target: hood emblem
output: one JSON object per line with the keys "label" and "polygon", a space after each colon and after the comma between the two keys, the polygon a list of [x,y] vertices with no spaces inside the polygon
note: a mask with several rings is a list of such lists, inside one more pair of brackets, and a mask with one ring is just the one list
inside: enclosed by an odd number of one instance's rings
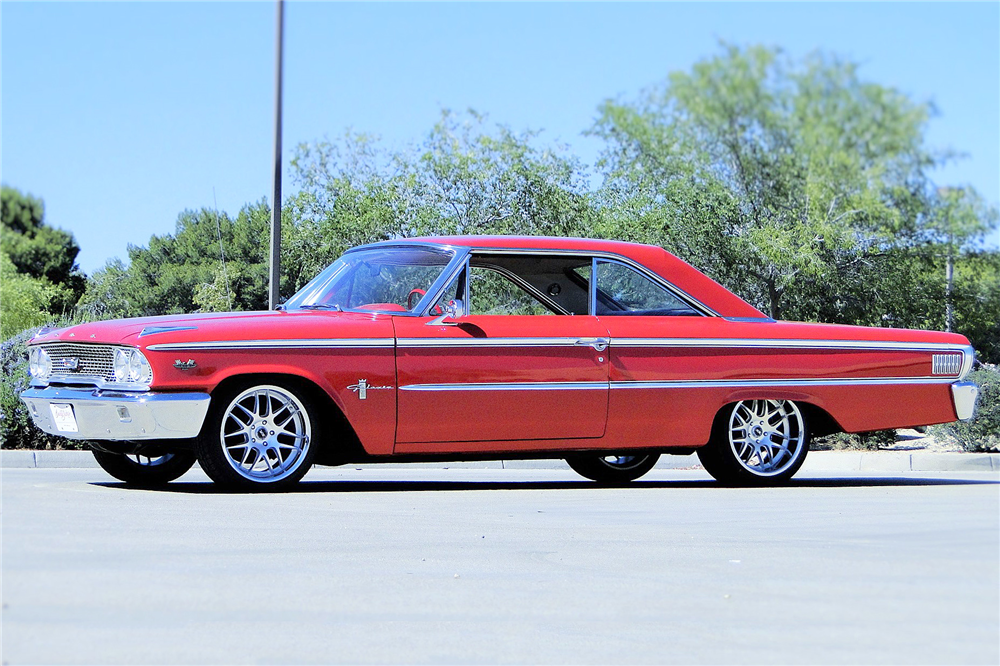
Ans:
{"label": "hood emblem", "polygon": [[176,359],[173,365],[176,368],[180,370],[189,370],[195,368],[197,364],[193,359],[188,359],[186,362],[179,359]]}
{"label": "hood emblem", "polygon": [[388,390],[394,388],[392,385],[377,386],[369,385],[366,379],[359,379],[358,383],[347,387],[350,390],[357,393],[359,400],[367,400],[367,390]]}

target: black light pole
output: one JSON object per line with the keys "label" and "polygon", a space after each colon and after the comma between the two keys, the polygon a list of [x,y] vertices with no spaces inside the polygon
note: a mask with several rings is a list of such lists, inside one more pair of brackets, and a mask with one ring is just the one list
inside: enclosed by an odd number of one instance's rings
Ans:
{"label": "black light pole", "polygon": [[273,182],[270,245],[269,309],[273,310],[279,303],[280,268],[281,218],[281,141],[282,119],[282,64],[283,42],[283,0],[277,0],[276,66],[275,121],[274,146],[274,177]]}

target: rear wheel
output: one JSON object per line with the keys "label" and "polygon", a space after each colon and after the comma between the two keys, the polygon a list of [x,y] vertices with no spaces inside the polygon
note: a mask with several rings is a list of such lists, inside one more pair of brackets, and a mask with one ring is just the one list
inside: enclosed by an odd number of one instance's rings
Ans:
{"label": "rear wheel", "polygon": [[188,451],[178,451],[149,456],[145,455],[111,453],[94,449],[93,453],[99,465],[111,476],[130,485],[145,487],[161,486],[180,477],[190,469],[196,460],[195,453]]}
{"label": "rear wheel", "polygon": [[659,454],[621,455],[603,455],[590,453],[588,454],[576,454],[567,457],[566,461],[572,469],[585,478],[601,483],[610,484],[626,483],[639,478],[651,470],[659,458]]}
{"label": "rear wheel", "polygon": [[742,485],[762,485],[783,482],[792,477],[802,465],[808,452],[809,434],[802,412],[794,402],[785,400],[749,400],[738,402],[726,408],[717,420],[709,444],[697,450],[701,463],[712,476],[721,482]]}
{"label": "rear wheel", "polygon": [[280,382],[245,385],[212,399],[213,405],[197,445],[198,459],[205,472],[216,482],[224,487],[251,490],[273,490],[285,488],[297,482],[309,469],[315,454],[314,440],[318,426],[318,419],[311,405],[301,390]]}

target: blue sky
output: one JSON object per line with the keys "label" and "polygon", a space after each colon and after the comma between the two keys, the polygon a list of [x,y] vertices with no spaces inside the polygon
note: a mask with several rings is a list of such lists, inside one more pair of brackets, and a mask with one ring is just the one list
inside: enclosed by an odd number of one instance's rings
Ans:
{"label": "blue sky", "polygon": [[[1000,5],[996,3],[748,3],[368,4],[287,2],[286,6],[284,128],[285,194],[292,192],[286,165],[294,144],[341,134],[347,127],[379,135],[390,145],[402,147],[423,137],[444,108],[477,110],[515,129],[541,129],[543,141],[565,142],[587,163],[594,161],[601,144],[580,134],[593,123],[599,102],[610,97],[634,98],[640,90],[718,51],[718,41],[779,46],[797,58],[819,48],[859,62],[865,79],[896,87],[919,101],[933,100],[941,114],[929,124],[928,145],[964,151],[968,157],[934,174],[941,185],[973,185],[993,204],[1000,202]],[[213,207],[213,188],[221,210],[234,214],[246,203],[270,197],[272,151],[275,7],[273,3],[4,3],[2,7],[2,182],[45,199],[47,222],[73,232],[82,248],[79,263],[88,274],[116,255],[125,258],[127,244],[146,245],[151,234],[172,233],[178,213],[187,208]]]}

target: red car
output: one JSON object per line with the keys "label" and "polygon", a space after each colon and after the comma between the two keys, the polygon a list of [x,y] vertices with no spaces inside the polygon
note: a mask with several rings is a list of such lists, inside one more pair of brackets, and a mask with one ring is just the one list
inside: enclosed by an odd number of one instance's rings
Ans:
{"label": "red car", "polygon": [[604,483],[628,482],[648,472],[661,454],[698,454],[705,468],[718,480],[735,485],[787,481],[801,467],[813,435],[915,426],[971,418],[978,391],[964,380],[975,356],[965,336],[946,333],[775,321],[662,248],[611,241],[530,237],[444,237],[382,242],[350,250],[275,311],[186,315],[99,322],[39,333],[29,344],[32,387],[22,395],[37,426],[50,434],[88,440],[101,467],[124,482],[150,486],[178,478],[196,461],[217,484],[247,489],[284,488],[299,480],[314,463],[563,457],[582,476]]}

